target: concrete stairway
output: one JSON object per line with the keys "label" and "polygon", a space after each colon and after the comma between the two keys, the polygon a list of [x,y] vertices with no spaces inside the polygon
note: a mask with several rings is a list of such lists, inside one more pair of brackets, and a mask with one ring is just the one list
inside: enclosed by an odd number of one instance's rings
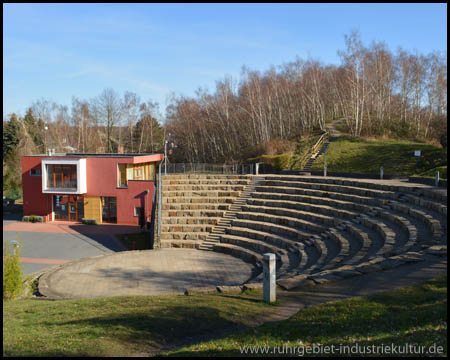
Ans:
{"label": "concrete stairway", "polygon": [[311,167],[315,160],[325,152],[330,142],[326,141],[323,146],[318,153],[312,155],[308,161],[305,165],[302,171],[309,172],[311,169]]}
{"label": "concrete stairway", "polygon": [[175,247],[198,248],[212,231],[251,181],[253,176],[239,175],[212,175],[200,174],[194,175],[183,174],[164,176],[162,180],[162,212],[161,235],[161,247]]}
{"label": "concrete stairway", "polygon": [[[199,248],[224,252],[254,263],[257,269],[261,268],[262,255],[268,251],[277,255],[277,279],[279,285],[287,289],[298,286],[306,281],[318,283],[354,276],[367,272],[382,270],[408,262],[419,261],[422,255],[429,252],[446,253],[446,224],[447,200],[445,195],[427,189],[373,182],[332,178],[268,175],[255,179],[244,191],[245,198],[234,204]],[[261,282],[261,272],[252,281]]]}

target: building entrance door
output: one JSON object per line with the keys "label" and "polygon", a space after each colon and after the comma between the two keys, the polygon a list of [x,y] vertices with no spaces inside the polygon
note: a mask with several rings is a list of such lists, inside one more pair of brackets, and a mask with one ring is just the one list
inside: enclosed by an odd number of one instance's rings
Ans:
{"label": "building entrance door", "polygon": [[84,216],[84,204],[83,199],[75,198],[71,195],[54,195],[53,198],[53,208],[55,215],[55,220],[69,221],[80,222]]}

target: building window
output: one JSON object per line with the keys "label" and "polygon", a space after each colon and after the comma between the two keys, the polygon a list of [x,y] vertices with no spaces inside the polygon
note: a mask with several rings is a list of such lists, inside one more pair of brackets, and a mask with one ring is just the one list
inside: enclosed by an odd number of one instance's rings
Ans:
{"label": "building window", "polygon": [[140,168],[135,168],[134,171],[134,178],[137,179],[141,178],[143,175],[143,173],[142,168],[138,167]]}
{"label": "building window", "polygon": [[32,176],[41,176],[41,168],[39,167],[35,168],[34,168],[29,171],[29,175]]}
{"label": "building window", "polygon": [[143,208],[141,207],[134,207],[134,216],[140,217],[143,212]]}
{"label": "building window", "polygon": [[52,189],[77,189],[77,170],[76,165],[55,165],[47,164],[47,188]]}
{"label": "building window", "polygon": [[113,223],[117,223],[117,207],[116,198],[114,197],[102,197],[102,222]]}

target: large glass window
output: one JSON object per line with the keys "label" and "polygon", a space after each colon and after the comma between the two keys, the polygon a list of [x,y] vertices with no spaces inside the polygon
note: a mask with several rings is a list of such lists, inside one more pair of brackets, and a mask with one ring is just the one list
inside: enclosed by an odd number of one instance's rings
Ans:
{"label": "large glass window", "polygon": [[84,216],[84,203],[82,198],[76,198],[71,195],[53,195],[53,209],[55,216],[55,220],[77,221],[81,221]]}
{"label": "large glass window", "polygon": [[52,189],[77,189],[77,169],[76,165],[57,165],[47,164],[47,188]]}
{"label": "large glass window", "polygon": [[117,223],[117,209],[116,198],[114,197],[102,197],[102,222],[113,223]]}

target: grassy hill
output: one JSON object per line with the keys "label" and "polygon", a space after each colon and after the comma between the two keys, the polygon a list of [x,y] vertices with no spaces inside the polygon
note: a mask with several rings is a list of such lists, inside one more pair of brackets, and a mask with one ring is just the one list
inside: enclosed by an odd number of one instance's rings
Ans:
{"label": "grassy hill", "polygon": [[[326,153],[327,170],[330,172],[348,172],[372,174],[378,174],[380,170],[380,166],[383,166],[385,174],[406,175],[422,175],[434,177],[435,170],[439,169],[441,178],[447,178],[447,155],[446,150],[429,144],[420,143],[402,140],[370,141],[347,136],[343,136],[330,143]],[[323,156],[321,156],[314,162],[311,170],[323,170]],[[417,169],[416,167],[416,159],[414,155],[414,150],[421,150],[421,155]]]}
{"label": "grassy hill", "polygon": [[183,356],[208,356],[241,355],[239,348],[245,346],[295,346],[321,343],[326,345],[339,344],[351,345],[356,341],[364,345],[379,345],[383,343],[402,345],[406,343],[428,346],[434,343],[444,348],[444,357],[447,352],[447,278],[445,277],[416,286],[404,288],[396,291],[309,307],[287,320],[239,331],[204,342],[205,338],[221,329],[235,329],[262,313],[270,313],[277,307],[263,303],[261,291],[252,291],[239,295],[157,296],[153,297],[135,296],[61,301],[31,300],[8,301],[3,303],[3,356],[144,356],[158,347],[175,342],[195,344],[174,350],[170,355]]}

